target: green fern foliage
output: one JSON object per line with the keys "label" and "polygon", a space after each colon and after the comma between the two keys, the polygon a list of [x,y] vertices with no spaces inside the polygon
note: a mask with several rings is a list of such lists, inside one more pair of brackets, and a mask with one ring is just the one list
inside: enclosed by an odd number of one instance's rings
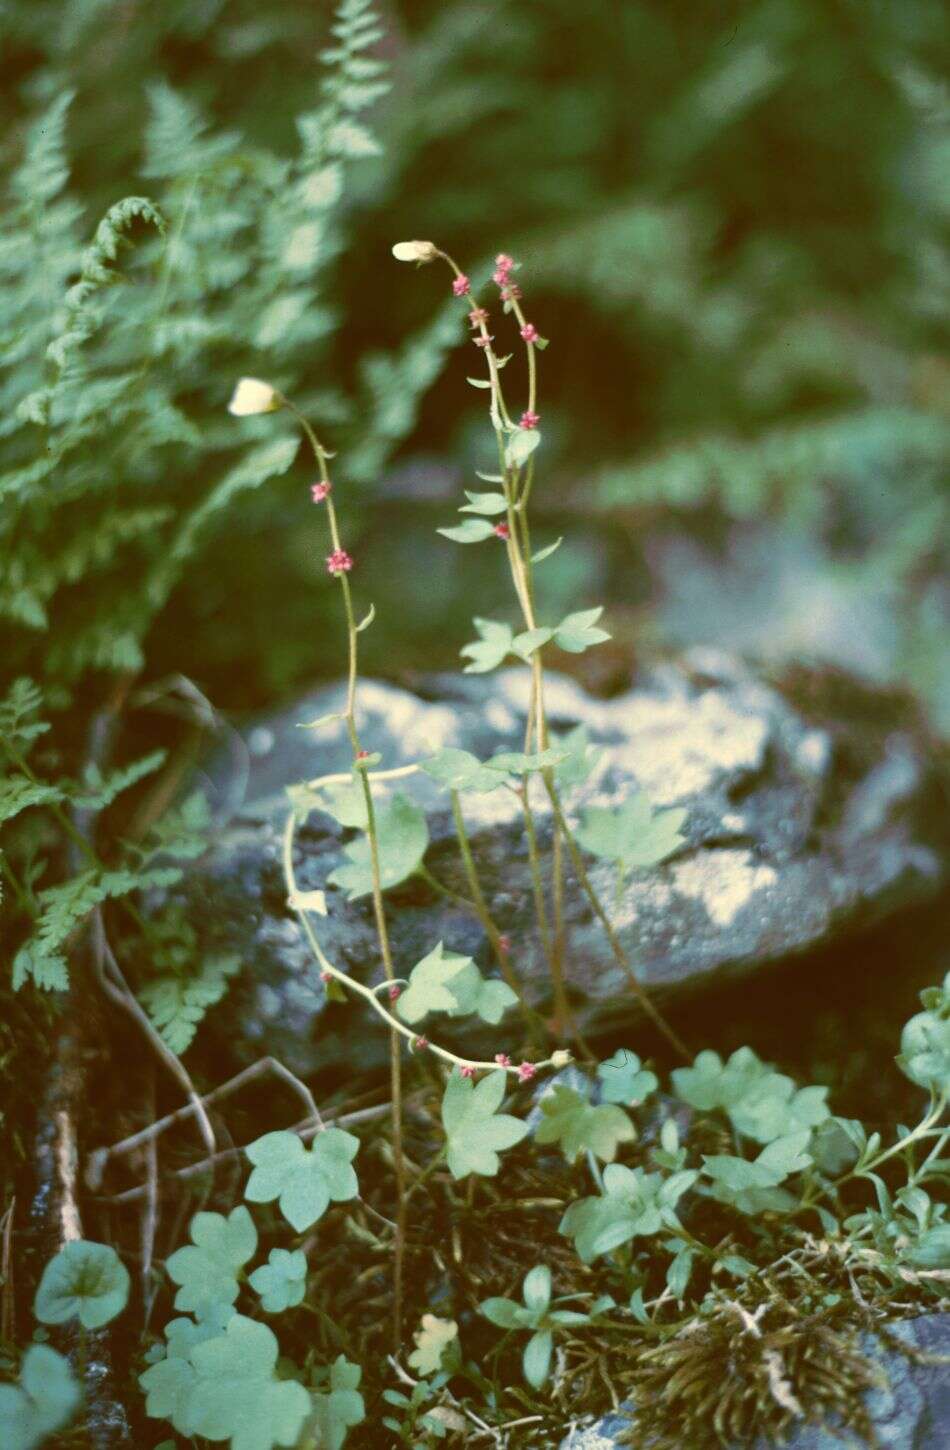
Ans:
{"label": "green fern foliage", "polygon": [[[238,455],[222,407],[231,378],[243,372],[263,373],[310,405],[313,382],[338,321],[327,301],[327,280],[343,250],[346,191],[351,169],[380,151],[366,114],[386,91],[385,64],[373,53],[383,35],[372,0],[340,0],[322,56],[318,106],[296,116],[296,144],[283,152],[211,121],[197,98],[154,76],[147,88],[148,111],[127,176],[145,187],[108,206],[87,245],[88,216],[70,191],[70,140],[79,122],[65,89],[29,122],[7,188],[0,230],[0,286],[5,296],[0,377],[0,650],[15,669],[72,684],[89,671],[138,671],[146,660],[142,643],[187,566],[244,492],[288,473],[298,448],[294,439],[269,437],[256,453]],[[322,386],[320,413],[345,417],[343,394]],[[87,37],[77,5],[71,5],[73,39],[81,55]]]}
{"label": "green fern foliage", "polygon": [[211,1006],[219,1002],[227,989],[228,979],[236,973],[240,965],[238,958],[231,955],[218,955],[205,958],[194,973],[163,975],[145,984],[140,995],[152,1021],[171,1050],[180,1055],[191,1045],[199,1024]]}

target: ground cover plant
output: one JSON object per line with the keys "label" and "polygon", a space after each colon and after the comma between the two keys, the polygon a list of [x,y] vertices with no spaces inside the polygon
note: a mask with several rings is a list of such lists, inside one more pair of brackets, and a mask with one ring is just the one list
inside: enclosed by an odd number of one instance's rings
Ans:
{"label": "ground cover plant", "polygon": [[[481,758],[455,750],[390,770],[360,734],[358,646],[376,615],[360,598],[359,558],[346,548],[344,470],[296,403],[266,379],[242,378],[229,407],[238,418],[287,412],[302,427],[316,464],[308,504],[326,515],[326,571],[340,595],[349,687],[342,716],[302,723],[310,730],[345,729],[352,768],[290,790],[283,853],[286,893],[326,984],[384,1020],[390,1032],[390,1078],[384,1101],[368,1110],[321,1103],[280,1064],[263,1063],[299,1095],[307,1115],[293,1130],[276,1126],[224,1155],[238,1168],[230,1192],[194,1213],[175,1248],[144,1277],[149,1326],[133,1367],[145,1415],[179,1437],[162,1443],[227,1443],[237,1450],[399,1443],[420,1447],[480,1436],[510,1446],[552,1444],[576,1420],[624,1402],[632,1408],[629,1443],[729,1445],[835,1416],[868,1433],[862,1397],[874,1376],[854,1337],[941,1301],[950,1255],[944,1186],[950,1167],[950,981],[924,994],[923,1010],[903,1028],[898,1066],[921,1091],[921,1116],[886,1142],[857,1120],[833,1116],[826,1087],[800,1086],[745,1047],[728,1057],[689,1050],[644,994],[588,872],[590,858],[611,862],[618,876],[665,860],[681,842],[682,811],[656,811],[643,795],[575,814],[571,793],[593,767],[594,747],[582,733],[558,739],[547,728],[544,667],[555,651],[582,652],[608,639],[596,605],[545,622],[536,612],[534,577],[560,541],[532,540],[528,510],[542,453],[539,356],[547,344],[527,310],[516,263],[499,253],[492,276],[498,298],[481,303],[468,276],[431,242],[395,246],[397,260],[445,265],[481,370],[469,380],[485,395],[499,463],[442,531],[448,546],[486,546],[509,569],[519,621],[477,619],[478,638],[461,649],[468,671],[487,672],[514,655],[531,675],[531,702],[523,750]],[[12,1358],[0,1408],[14,1450],[84,1439],[83,1378],[89,1335],[128,1312],[129,1273],[111,1244],[72,1241],[45,1267],[33,1307],[40,1324],[79,1323],[75,1367],[41,1342]],[[392,960],[385,893],[425,866],[427,820],[399,783],[423,769],[448,793],[470,895],[498,969],[492,977],[440,940],[415,964]],[[563,880],[573,871],[647,1015],[684,1064],[661,1078],[630,1046],[601,1061],[573,1024],[563,973],[570,942],[563,916]],[[466,796],[504,790],[518,798],[531,851],[537,929],[548,956],[556,1017],[543,1023],[523,991],[506,925],[489,918],[465,827]],[[367,987],[328,958],[319,936],[331,892],[371,901],[379,942],[379,981]],[[345,860],[320,890],[297,888],[295,831],[315,811],[352,830]],[[21,775],[51,810],[63,807],[24,766],[40,733],[37,694],[18,684],[4,708]],[[135,847],[145,872],[200,847],[203,822],[187,802],[171,827],[163,816],[155,844]],[[189,1105],[101,1152],[96,1173],[186,1122],[199,1121],[230,1083],[202,1099],[188,1083]],[[521,1049],[473,1060],[440,1041],[440,1021],[475,1016]],[[27,950],[54,965],[78,914],[55,900]],[[554,869],[548,894],[538,856],[541,793],[549,802]],[[140,765],[116,780],[104,773],[87,783],[90,811],[104,808]],[[100,910],[109,896],[110,874],[98,871],[70,892]],[[502,328],[519,340],[521,369],[501,349]],[[225,986],[229,967],[218,964],[207,1001]],[[513,406],[508,377],[524,381],[524,406]],[[113,1195],[117,1205],[142,1196],[147,1187]]]}

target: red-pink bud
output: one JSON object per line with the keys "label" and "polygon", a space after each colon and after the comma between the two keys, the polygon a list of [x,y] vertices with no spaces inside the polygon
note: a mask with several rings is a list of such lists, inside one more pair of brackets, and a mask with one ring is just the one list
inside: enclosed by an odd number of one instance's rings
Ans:
{"label": "red-pink bud", "polygon": [[525,429],[536,429],[540,421],[540,415],[535,411],[528,409],[523,412],[520,419],[520,426]]}
{"label": "red-pink bud", "polygon": [[515,265],[514,259],[510,255],[503,253],[499,253],[495,259],[495,265],[498,270],[503,271],[510,271]]}
{"label": "red-pink bud", "polygon": [[311,485],[311,492],[313,503],[319,503],[325,500],[331,491],[331,486],[330,482],[321,480],[316,482]]}
{"label": "red-pink bud", "polygon": [[464,1078],[470,1079],[474,1078],[476,1070],[473,1066],[467,1065],[460,1066],[460,1075]]}
{"label": "red-pink bud", "polygon": [[473,339],[474,344],[478,347],[483,348],[489,347],[494,338],[490,336],[480,336]]}
{"label": "red-pink bud", "polygon": [[522,294],[521,288],[516,284],[509,281],[507,285],[502,287],[500,294],[502,301],[507,302],[513,301],[521,298]]}
{"label": "red-pink bud", "polygon": [[333,980],[333,976],[330,972],[323,970],[320,974],[321,979],[324,983],[328,983]]}
{"label": "red-pink bud", "polygon": [[410,1045],[413,1050],[420,1051],[425,1051],[429,1045],[428,1039],[424,1036],[418,1036],[412,1040]]}
{"label": "red-pink bud", "polygon": [[501,934],[498,938],[498,950],[502,953],[506,955],[510,952],[512,943],[509,934]]}
{"label": "red-pink bud", "polygon": [[353,567],[353,561],[350,555],[343,549],[335,549],[326,559],[326,566],[328,571],[332,576],[337,577],[351,571]]}
{"label": "red-pink bud", "polygon": [[388,994],[390,1001],[395,1001],[399,998],[401,990],[397,984],[391,984],[388,990]]}
{"label": "red-pink bud", "polygon": [[529,1062],[522,1062],[518,1068],[518,1077],[523,1082],[527,1082],[533,1079],[536,1074],[536,1069],[535,1065]]}
{"label": "red-pink bud", "polygon": [[465,296],[470,290],[470,279],[462,273],[453,279],[452,288],[454,296],[459,297]]}
{"label": "red-pink bud", "polygon": [[494,1060],[500,1067],[507,1068],[511,1067],[512,1063],[510,1058],[506,1053],[500,1052],[495,1055]]}
{"label": "red-pink bud", "polygon": [[500,540],[508,540],[510,537],[510,530],[507,523],[501,522],[494,526],[493,532]]}
{"label": "red-pink bud", "polygon": [[487,310],[480,307],[475,307],[468,314],[468,319],[472,327],[476,327],[487,320],[489,315]]}
{"label": "red-pink bud", "polygon": [[529,322],[524,325],[520,330],[520,335],[525,342],[532,343],[538,340],[539,334],[534,324]]}
{"label": "red-pink bud", "polygon": [[356,759],[360,760],[369,758],[370,753],[367,749],[359,749],[356,755]]}

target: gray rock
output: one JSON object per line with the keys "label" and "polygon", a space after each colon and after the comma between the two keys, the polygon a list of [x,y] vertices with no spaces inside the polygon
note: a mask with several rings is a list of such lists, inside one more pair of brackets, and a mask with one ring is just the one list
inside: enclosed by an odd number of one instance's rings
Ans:
{"label": "gray rock", "polygon": [[[774,688],[728,656],[704,648],[655,671],[624,696],[594,701],[568,678],[552,676],[548,695],[551,727],[560,731],[582,722],[605,751],[589,782],[565,798],[572,817],[586,804],[617,804],[637,785],[659,806],[686,807],[686,844],[657,869],[632,873],[618,894],[614,868],[592,860],[589,870],[637,972],[659,1000],[823,946],[937,892],[941,878],[928,755],[915,731],[862,694],[857,726],[838,703],[826,718],[811,708],[807,718]],[[348,752],[340,727],[300,730],[298,724],[340,709],[342,689],[330,686],[299,702],[291,711],[256,722],[246,733],[248,769],[243,803],[233,810],[233,755],[208,767],[207,784],[229,815],[213,850],[192,868],[184,890],[188,908],[212,946],[239,950],[246,969],[212,1020],[245,1058],[270,1051],[302,1073],[375,1050],[373,1032],[342,1035],[340,1010],[323,1014],[324,992],[296,922],[287,908],[280,859],[286,785],[348,766]],[[528,672],[511,670],[492,677],[450,677],[427,683],[427,696],[371,681],[360,686],[361,734],[368,748],[381,751],[386,768],[412,762],[452,745],[483,754],[522,746]],[[526,843],[517,801],[504,791],[466,798],[465,810],[484,887],[497,923],[512,938],[514,964],[542,1012],[548,1004],[547,971],[535,931]],[[615,1029],[637,1016],[634,999],[583,896],[568,872],[569,987],[585,1032]],[[387,893],[396,970],[404,974],[439,940],[491,967],[479,922],[418,879]],[[365,980],[379,980],[378,954],[369,900],[349,905],[331,889],[328,918],[316,922],[329,959]],[[466,893],[446,797],[421,773],[399,782],[428,812],[431,842],[426,865],[449,888]],[[344,834],[332,819],[316,811],[297,836],[296,872],[301,889],[320,888],[339,862]],[[541,836],[550,839],[550,808],[539,781],[533,798]]]}
{"label": "gray rock", "polygon": [[[939,1450],[950,1442],[950,1314],[933,1314],[887,1326],[891,1335],[906,1344],[913,1357],[885,1347],[876,1336],[863,1336],[861,1350],[881,1369],[882,1385],[868,1393],[866,1401],[879,1450]],[[630,1425],[629,1416],[613,1413],[586,1427],[572,1429],[561,1442],[560,1450],[618,1450],[620,1433]],[[861,1444],[852,1434],[834,1429],[803,1425],[786,1443],[785,1450],[853,1450]],[[759,1442],[754,1450],[770,1450],[766,1442]]]}

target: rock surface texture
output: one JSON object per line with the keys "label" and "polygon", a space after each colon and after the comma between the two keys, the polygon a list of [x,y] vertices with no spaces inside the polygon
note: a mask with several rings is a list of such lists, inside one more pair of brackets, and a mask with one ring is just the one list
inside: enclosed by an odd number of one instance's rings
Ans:
{"label": "rock surface texture", "polygon": [[[564,797],[571,818],[586,804],[615,805],[639,785],[656,807],[685,806],[684,845],[660,867],[631,873],[618,893],[615,869],[591,858],[588,868],[633,964],[659,1000],[829,944],[939,890],[938,814],[926,748],[887,699],[876,702],[855,685],[857,707],[839,680],[831,706],[804,693],[804,710],[729,656],[703,649],[652,672],[630,692],[607,701],[591,699],[567,677],[550,677],[549,718],[556,733],[583,723],[604,754],[587,782]],[[340,1008],[324,1013],[324,991],[286,897],[280,862],[287,785],[349,766],[341,725],[300,730],[297,725],[341,708],[342,689],[330,686],[248,729],[246,784],[222,761],[209,766],[210,793],[226,819],[217,844],[191,871],[185,890],[192,918],[206,930],[208,945],[238,950],[245,970],[209,1023],[249,1055],[272,1052],[297,1071],[308,1072],[354,1052],[341,1035]],[[419,694],[370,681],[359,688],[360,725],[364,742],[389,767],[420,760],[446,747],[462,747],[484,757],[500,749],[522,749],[528,672],[512,671],[489,677],[440,677]],[[547,1001],[546,968],[533,925],[528,854],[518,803],[507,791],[465,798],[465,812],[483,885],[497,924],[512,940],[512,961],[542,1011]],[[579,1020],[587,1033],[619,1028],[638,1014],[629,986],[569,869],[567,873],[568,982]],[[403,976],[440,939],[492,969],[478,920],[416,877],[387,894],[394,958]],[[369,898],[352,904],[331,888],[328,918],[313,918],[329,958],[365,981],[381,978]],[[446,795],[420,773],[397,783],[426,807],[431,842],[425,864],[450,890],[466,892]],[[315,811],[297,834],[296,871],[300,889],[322,888],[340,860],[345,833],[331,817]],[[550,811],[539,781],[533,798],[543,844],[550,839]]]}
{"label": "rock surface texture", "polygon": [[[866,1403],[880,1450],[939,1450],[950,1441],[950,1372],[947,1361],[950,1354],[950,1315],[934,1314],[889,1325],[889,1332],[908,1346],[908,1354],[884,1348],[878,1339],[868,1336],[861,1341],[862,1351],[882,1370],[882,1386],[869,1392]],[[561,1443],[560,1450],[619,1450],[621,1433],[631,1425],[628,1416],[617,1414],[605,1417],[591,1426],[571,1430]],[[785,1450],[855,1450],[860,1443],[849,1432],[804,1425],[787,1440]],[[769,1450],[764,1441],[755,1450]]]}

